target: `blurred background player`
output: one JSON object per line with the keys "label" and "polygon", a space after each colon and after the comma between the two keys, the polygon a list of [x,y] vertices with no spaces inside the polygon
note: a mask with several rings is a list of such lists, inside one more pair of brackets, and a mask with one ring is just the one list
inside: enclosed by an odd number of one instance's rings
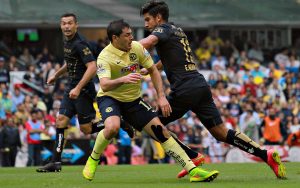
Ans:
{"label": "blurred background player", "polygon": [[68,72],[68,86],[65,91],[59,111],[59,114],[56,120],[56,137],[54,153],[52,161],[41,168],[37,169],[37,172],[55,172],[61,170],[61,155],[64,145],[64,133],[71,118],[77,114],[80,126],[80,129],[83,133],[88,134],[98,132],[103,129],[102,123],[94,121],[96,113],[93,104],[96,94],[95,88],[92,79],[96,73],[96,62],[88,44],[83,37],[77,32],[78,26],[76,14],[68,13],[61,16],[60,24],[62,32],[64,36],[64,59],[65,63],[61,68],[48,78],[47,83],[49,85],[53,85],[60,76]]}

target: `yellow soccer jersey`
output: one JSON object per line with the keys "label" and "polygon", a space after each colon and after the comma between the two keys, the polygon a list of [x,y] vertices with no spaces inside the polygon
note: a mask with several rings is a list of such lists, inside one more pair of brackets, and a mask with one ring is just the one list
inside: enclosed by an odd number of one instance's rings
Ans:
{"label": "yellow soccer jersey", "polygon": [[[127,52],[122,51],[116,48],[111,44],[104,48],[98,57],[97,62],[97,74],[100,80],[105,77],[113,80],[127,75],[131,73],[140,73],[140,66],[143,66],[145,68],[149,68],[153,65],[153,61],[150,55],[146,49],[144,49],[142,45],[138,41],[133,41],[131,51]],[[100,86],[100,88],[98,92],[97,97],[104,96],[110,96],[122,102],[130,102],[136,99],[141,96],[141,81],[137,82],[139,83],[133,84],[124,84],[110,91],[104,93]]]}

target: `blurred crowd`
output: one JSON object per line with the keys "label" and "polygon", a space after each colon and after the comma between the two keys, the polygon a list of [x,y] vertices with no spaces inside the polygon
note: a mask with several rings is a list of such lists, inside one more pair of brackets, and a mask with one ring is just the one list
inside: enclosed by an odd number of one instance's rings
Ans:
{"label": "blurred crowd", "polygon": [[[194,59],[200,72],[204,74],[211,88],[215,102],[227,127],[241,131],[261,145],[277,145],[300,146],[300,72],[300,46],[287,47],[266,52],[261,49],[259,44],[249,41],[242,44],[234,43],[229,40],[224,40],[217,36],[215,32],[211,32],[205,39],[190,41],[194,54]],[[0,56],[0,149],[2,166],[14,166],[17,152],[28,152],[28,166],[41,164],[42,140],[54,140],[56,134],[55,121],[66,84],[66,75],[58,80],[54,86],[47,86],[45,83],[49,76],[62,66],[62,62],[45,47],[33,45],[29,48],[25,46],[8,46],[3,39],[0,43],[0,52],[9,52],[9,56]],[[119,135],[106,151],[106,163],[133,164],[164,162],[170,162],[161,150],[160,145],[142,133],[138,132],[132,141],[125,132],[120,131]],[[214,139],[204,127],[194,113],[189,112],[180,119],[169,124],[168,128],[177,135],[179,139],[195,150],[206,154],[211,162],[222,162],[229,148],[226,144],[220,143]],[[143,89],[143,99],[156,107],[156,94],[154,86],[149,78],[145,77],[142,85]],[[94,139],[95,135],[86,136],[79,131],[77,119],[75,116],[70,122],[66,139]],[[22,82],[13,83],[10,73],[18,70],[22,76]],[[107,41],[99,40],[95,45],[95,53],[99,53],[107,44]],[[170,86],[163,71],[162,76],[166,93],[170,93]],[[269,129],[274,124],[280,125],[280,129]],[[152,51],[153,59],[158,60],[156,53]],[[95,77],[95,86],[99,87],[98,81]]]}

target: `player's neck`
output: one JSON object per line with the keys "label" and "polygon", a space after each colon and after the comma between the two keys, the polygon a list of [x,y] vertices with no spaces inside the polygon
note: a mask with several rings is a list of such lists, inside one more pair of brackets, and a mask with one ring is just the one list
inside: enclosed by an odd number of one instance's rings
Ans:
{"label": "player's neck", "polygon": [[158,25],[161,25],[167,23],[165,20],[160,20],[159,22],[158,20]]}
{"label": "player's neck", "polygon": [[66,40],[69,41],[73,39],[75,37],[76,33],[76,31],[73,35],[69,36],[65,36]]}

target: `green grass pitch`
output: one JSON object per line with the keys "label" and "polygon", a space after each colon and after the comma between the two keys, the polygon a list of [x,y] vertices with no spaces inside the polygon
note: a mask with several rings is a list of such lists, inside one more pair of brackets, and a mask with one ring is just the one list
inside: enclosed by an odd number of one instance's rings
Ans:
{"label": "green grass pitch", "polygon": [[289,188],[300,187],[300,163],[285,163],[287,169],[288,179],[286,180],[278,180],[268,166],[262,163],[245,163],[241,164],[231,163],[223,163],[219,164],[209,164],[202,166],[209,170],[217,169],[221,173],[215,181],[206,183],[190,183],[188,178],[178,179],[176,177],[177,172],[180,170],[179,165],[172,165],[168,164],[135,166],[124,165],[110,166],[99,166],[94,180],[90,182],[84,179],[81,174],[83,166],[64,166],[62,172],[58,173],[36,173],[34,168],[0,168],[0,187],[3,188],[93,188],[91,187],[100,188],[168,188],[182,188],[190,187],[207,188],[216,188],[214,187],[225,188],[279,188],[284,187]]}

